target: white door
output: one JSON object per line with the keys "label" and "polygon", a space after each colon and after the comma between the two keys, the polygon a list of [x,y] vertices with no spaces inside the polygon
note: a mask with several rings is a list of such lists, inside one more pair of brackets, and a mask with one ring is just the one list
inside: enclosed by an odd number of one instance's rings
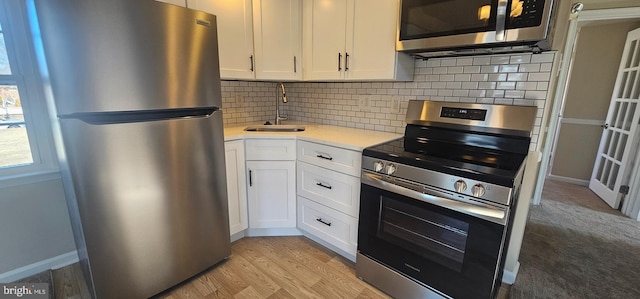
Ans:
{"label": "white door", "polygon": [[634,152],[638,138],[638,122],[640,115],[639,106],[640,92],[640,28],[629,32],[623,53],[604,128],[589,187],[610,206],[617,209],[620,203],[621,196],[620,187],[628,183],[631,163],[634,159]]}
{"label": "white door", "polygon": [[215,0],[187,0],[188,8],[200,10],[217,16],[218,42],[220,70],[220,75],[222,79],[254,79],[254,65],[255,59],[253,51],[252,0],[227,0],[223,1]]}
{"label": "white door", "polygon": [[302,44],[301,29],[301,0],[253,0],[253,16],[256,76],[257,79],[280,80],[300,80],[302,73],[301,48]]}
{"label": "white door", "polygon": [[296,204],[295,161],[246,161],[249,184],[248,191],[249,215],[249,228],[296,228]]}
{"label": "white door", "polygon": [[303,53],[305,61],[304,78],[311,80],[329,80],[342,79],[344,75],[345,51],[347,10],[347,0],[304,0],[303,5]]}

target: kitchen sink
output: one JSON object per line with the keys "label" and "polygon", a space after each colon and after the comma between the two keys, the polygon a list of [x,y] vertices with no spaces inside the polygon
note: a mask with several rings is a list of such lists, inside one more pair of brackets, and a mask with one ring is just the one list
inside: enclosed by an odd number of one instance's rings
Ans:
{"label": "kitchen sink", "polygon": [[250,126],[245,128],[244,131],[257,132],[298,132],[305,131],[305,127],[304,126],[292,125],[261,125],[257,126]]}

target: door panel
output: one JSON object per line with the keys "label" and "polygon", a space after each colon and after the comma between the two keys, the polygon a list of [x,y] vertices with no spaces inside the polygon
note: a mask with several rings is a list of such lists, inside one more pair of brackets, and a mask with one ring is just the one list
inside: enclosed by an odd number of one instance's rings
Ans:
{"label": "door panel", "polygon": [[138,298],[149,297],[159,290],[165,289],[211,266],[230,254],[224,152],[221,112],[210,117],[104,125],[91,125],[75,119],[60,119],[65,148],[80,213],[88,257],[95,283],[96,293],[102,298]]}
{"label": "door panel", "polygon": [[637,146],[638,134],[637,128],[640,117],[640,28],[629,32],[627,37],[609,109],[593,171],[589,186],[594,192],[613,208],[618,208],[621,199],[620,186],[628,184],[630,167],[634,158],[633,149]]}

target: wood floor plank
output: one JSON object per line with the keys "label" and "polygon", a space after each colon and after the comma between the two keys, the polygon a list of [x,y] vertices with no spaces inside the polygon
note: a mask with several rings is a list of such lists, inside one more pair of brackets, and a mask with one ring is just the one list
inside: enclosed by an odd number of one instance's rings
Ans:
{"label": "wood floor plank", "polygon": [[62,298],[75,299],[90,298],[89,292],[83,275],[81,266],[78,262],[73,265],[52,271],[52,278],[54,282],[54,286],[55,298]]}
{"label": "wood floor plank", "polygon": [[218,271],[212,271],[212,273],[216,279],[222,283],[224,287],[230,290],[234,295],[251,286],[263,295],[268,296],[276,292],[276,291],[282,287],[280,286],[261,270],[256,267],[244,257],[240,254],[236,254],[234,253],[225,264],[229,264],[229,268],[224,275],[220,275]]}
{"label": "wood floor plank", "polygon": [[234,297],[238,299],[263,299],[268,298],[262,294],[255,289],[251,286],[250,286],[235,295]]}
{"label": "wood floor plank", "polygon": [[241,243],[233,247],[239,255],[244,257],[256,267],[266,274],[274,281],[293,296],[297,298],[322,298],[319,294],[312,289],[305,286],[305,283],[290,273],[268,258],[254,250],[249,250]]}

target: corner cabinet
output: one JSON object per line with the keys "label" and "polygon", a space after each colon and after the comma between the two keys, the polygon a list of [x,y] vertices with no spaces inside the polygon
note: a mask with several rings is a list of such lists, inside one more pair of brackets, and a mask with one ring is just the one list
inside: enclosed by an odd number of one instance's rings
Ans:
{"label": "corner cabinet", "polygon": [[218,41],[220,68],[220,75],[222,79],[254,79],[255,59],[253,49],[253,37],[252,0],[187,0],[187,6],[192,9],[200,10],[217,16]]}
{"label": "corner cabinet", "polygon": [[227,183],[228,205],[229,215],[230,233],[232,236],[245,230],[248,228],[246,179],[245,170],[245,165],[244,140],[237,140],[235,141],[229,141],[225,142],[225,153],[226,167]]}
{"label": "corner cabinet", "polygon": [[268,139],[248,139],[246,143],[246,165],[248,181],[248,202],[250,235],[280,235],[288,233],[281,231],[270,231],[263,230],[253,234],[250,230],[261,229],[271,229],[296,228],[296,164],[295,160],[296,154],[296,140]]}
{"label": "corner cabinet", "polygon": [[395,51],[397,23],[399,13],[399,2],[395,0],[303,0],[303,53],[305,61],[304,80],[390,80],[409,81],[413,79],[414,60],[410,56]]}

